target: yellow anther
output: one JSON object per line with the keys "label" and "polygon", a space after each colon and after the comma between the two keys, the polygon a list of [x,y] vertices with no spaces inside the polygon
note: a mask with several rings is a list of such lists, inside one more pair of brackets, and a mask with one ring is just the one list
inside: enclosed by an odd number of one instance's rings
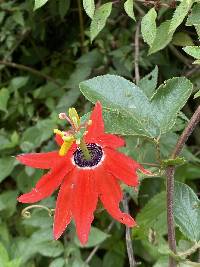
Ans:
{"label": "yellow anther", "polygon": [[54,129],[54,133],[60,135],[62,137],[63,136],[63,132],[57,129]]}
{"label": "yellow anther", "polygon": [[88,126],[92,125],[92,120],[88,120],[88,124],[87,122]]}
{"label": "yellow anther", "polygon": [[76,128],[79,128],[80,124],[80,118],[75,108],[69,108],[69,116],[73,123]]}
{"label": "yellow anther", "polygon": [[65,141],[64,141],[59,151],[59,155],[61,156],[65,156],[71,147],[74,141],[75,140],[72,140],[67,142]]}

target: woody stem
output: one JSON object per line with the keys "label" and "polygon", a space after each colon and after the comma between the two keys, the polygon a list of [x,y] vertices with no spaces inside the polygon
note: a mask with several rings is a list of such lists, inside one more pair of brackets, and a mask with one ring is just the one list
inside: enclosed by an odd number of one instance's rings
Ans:
{"label": "woody stem", "polygon": [[[168,232],[168,239],[169,247],[175,254],[176,252],[176,248],[175,229],[174,222],[173,205],[174,185],[174,180],[175,166],[168,166],[166,171],[167,181],[167,212]],[[172,158],[175,159],[181,152],[188,138],[192,133],[195,128],[200,121],[200,105],[199,105],[180,137],[178,141],[172,154]],[[176,267],[177,265],[175,260],[171,257],[170,256],[169,263],[169,267]]]}
{"label": "woody stem", "polygon": [[86,144],[84,138],[82,138],[80,142],[79,146],[83,153],[85,159],[87,160],[91,160],[91,156]]}

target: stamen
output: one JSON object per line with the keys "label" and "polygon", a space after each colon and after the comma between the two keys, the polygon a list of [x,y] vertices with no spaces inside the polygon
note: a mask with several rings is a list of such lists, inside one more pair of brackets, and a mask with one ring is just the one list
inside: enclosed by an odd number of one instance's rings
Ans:
{"label": "stamen", "polygon": [[81,121],[79,116],[75,108],[69,108],[68,115],[69,113],[69,117],[64,113],[60,113],[59,116],[60,119],[68,121],[72,127],[72,129],[68,131],[61,131],[57,129],[54,129],[54,133],[60,135],[63,141],[64,141],[59,151],[59,155],[62,156],[66,155],[68,151],[72,145],[75,140],[77,142],[76,143],[81,149],[86,160],[91,160],[90,152],[89,152],[84,140],[84,137],[87,133],[87,127],[92,124],[92,120],[89,120],[81,125]]}
{"label": "stamen", "polygon": [[64,113],[59,113],[59,119],[63,120],[67,120],[67,121],[71,126],[72,123],[69,117]]}

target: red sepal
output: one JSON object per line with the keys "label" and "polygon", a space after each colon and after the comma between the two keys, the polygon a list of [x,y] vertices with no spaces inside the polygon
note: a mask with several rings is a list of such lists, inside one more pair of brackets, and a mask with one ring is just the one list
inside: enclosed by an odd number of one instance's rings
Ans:
{"label": "red sepal", "polygon": [[109,147],[115,149],[113,148],[118,148],[123,146],[125,145],[125,141],[121,138],[115,135],[109,134],[105,134],[94,138],[90,138],[92,139],[87,138],[87,141],[91,143],[96,143],[102,146],[103,147]]}
{"label": "red sepal", "polygon": [[127,226],[132,227],[136,225],[136,224],[133,218],[128,214],[122,212],[119,208],[119,204],[123,197],[122,194],[121,189],[117,181],[112,175],[108,173],[101,167],[98,171],[99,172],[95,172],[95,179],[97,184],[99,195],[105,209],[109,212],[111,216],[120,222],[127,225]]}
{"label": "red sepal", "polygon": [[94,181],[94,177],[91,175],[91,171],[85,170],[80,170],[82,171],[77,171],[77,182],[74,191],[73,207],[72,208],[73,217],[75,221],[77,234],[80,241],[83,245],[88,241],[88,236],[90,231],[91,225],[92,222],[94,218],[93,214],[96,208],[98,197],[98,195]]}
{"label": "red sepal", "polygon": [[23,164],[33,168],[48,169],[52,168],[54,165],[59,163],[60,159],[60,158],[57,151],[53,151],[53,152],[42,153],[38,153],[20,154],[15,158]]}
{"label": "red sepal", "polygon": [[105,166],[106,170],[116,177],[121,180],[126,184],[132,186],[136,186],[139,184],[138,180],[138,176],[136,172],[137,169],[140,168],[140,165],[129,157],[119,152],[112,149],[105,149],[105,153],[107,158],[105,162]]}
{"label": "red sepal", "polygon": [[70,172],[70,174],[66,177],[65,177],[60,189],[59,192],[56,203],[56,207],[55,211],[54,220],[53,234],[55,239],[57,240],[62,234],[69,223],[70,223],[72,215],[71,209],[71,205],[73,198],[73,192],[75,185],[75,177],[76,170],[74,170]]}
{"label": "red sepal", "polygon": [[102,114],[102,107],[100,102],[98,101],[95,105],[95,106],[90,117],[90,120],[92,120],[92,122],[91,126],[88,127],[88,132],[86,136],[87,139],[96,138],[94,137],[99,136],[103,134],[104,134],[104,124]]}
{"label": "red sepal", "polygon": [[62,181],[65,175],[67,175],[73,167],[73,165],[66,164],[65,160],[64,162],[56,167],[46,174],[42,176],[33,189],[28,193],[21,195],[18,199],[19,202],[26,203],[33,203],[41,200],[48,197],[58,188]]}

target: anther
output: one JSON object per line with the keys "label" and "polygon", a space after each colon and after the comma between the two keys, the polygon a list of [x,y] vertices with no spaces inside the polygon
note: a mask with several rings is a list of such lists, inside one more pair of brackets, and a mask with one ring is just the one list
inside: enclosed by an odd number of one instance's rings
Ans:
{"label": "anther", "polygon": [[55,132],[53,133],[60,135],[62,137],[63,136],[63,132],[57,129],[52,130]]}

